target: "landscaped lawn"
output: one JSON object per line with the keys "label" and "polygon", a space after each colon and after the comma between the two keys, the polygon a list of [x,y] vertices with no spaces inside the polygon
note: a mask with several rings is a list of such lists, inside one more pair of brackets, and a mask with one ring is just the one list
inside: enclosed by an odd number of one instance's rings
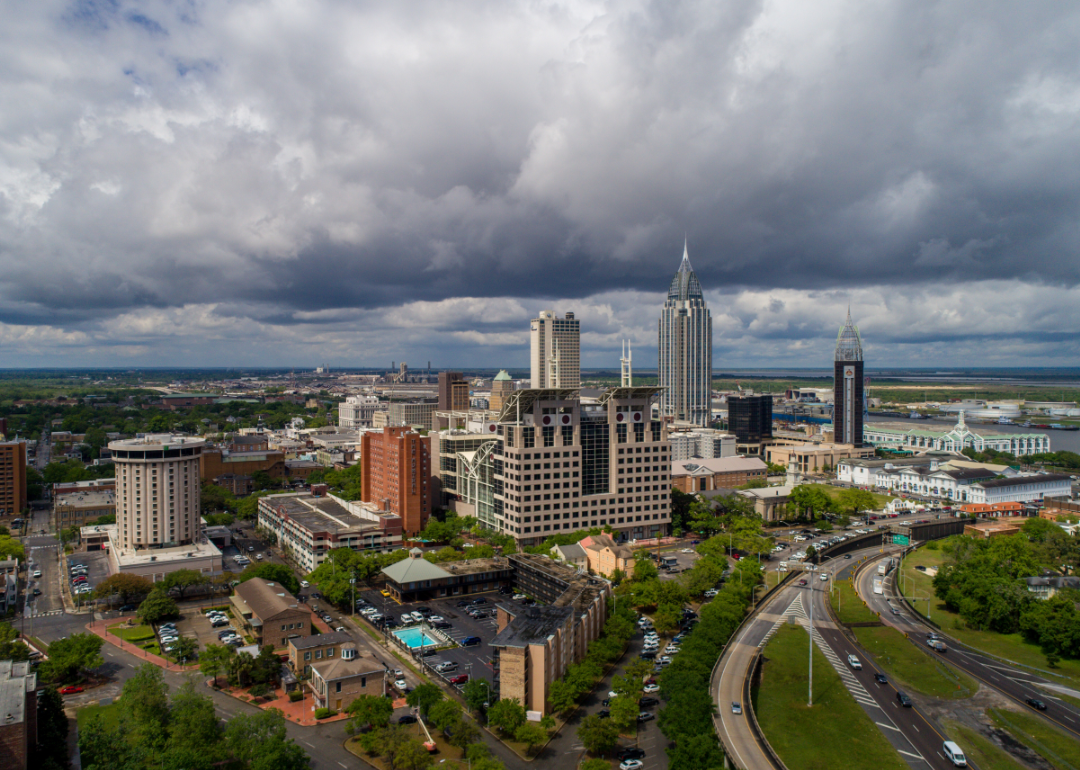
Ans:
{"label": "landscaped lawn", "polygon": [[1003,750],[975,731],[960,723],[945,718],[942,722],[950,739],[959,744],[969,762],[974,764],[982,770],[1025,770],[1024,766],[1018,763]]}
{"label": "landscaped lawn", "polygon": [[872,622],[880,620],[877,614],[868,608],[863,600],[856,592],[848,580],[836,580],[833,584],[830,594],[830,601],[841,623],[851,623]]}
{"label": "landscaped lawn", "polygon": [[998,727],[1006,730],[1021,742],[1038,753],[1054,767],[1060,770],[1080,770],[1080,743],[1063,733],[1033,714],[1000,709],[988,709],[987,713]]}
{"label": "landscaped lawn", "polygon": [[954,670],[933,655],[924,652],[895,629],[887,626],[852,628],[860,645],[867,650],[898,687],[937,698],[965,698],[974,694],[978,688],[977,684],[967,676]]}
{"label": "landscaped lawn", "polygon": [[124,627],[122,623],[108,628],[108,632],[124,640],[135,644],[154,639],[155,634],[152,628],[148,625],[142,625],[130,627]]}
{"label": "landscaped lawn", "polygon": [[901,585],[904,594],[918,613],[926,617],[929,607],[929,618],[947,633],[970,647],[1001,658],[1038,669],[1045,676],[1056,676],[1065,682],[1080,687],[1080,660],[1061,659],[1056,669],[1049,669],[1044,654],[1038,645],[1027,642],[1020,634],[1002,634],[991,631],[970,629],[960,615],[950,611],[933,595],[932,578],[913,568],[917,565],[932,567],[946,563],[949,558],[944,552],[923,547],[905,557]]}
{"label": "landscaped lawn", "polygon": [[117,725],[120,715],[119,706],[116,702],[107,706],[93,705],[85,706],[77,710],[76,715],[78,724],[81,730],[89,720],[96,715],[100,715],[106,727],[111,727]]}
{"label": "landscaped lawn", "polygon": [[845,688],[838,675],[818,649],[814,648],[814,670],[813,707],[807,707],[808,662],[807,657],[807,634],[800,626],[784,626],[779,628],[766,647],[761,683],[752,693],[757,718],[768,740],[787,767],[803,770],[829,770],[870,767],[880,770],[905,770],[907,765]]}
{"label": "landscaped lawn", "polygon": [[[825,492],[834,501],[838,500],[839,495],[845,490],[843,488],[822,484],[807,485]],[[881,509],[895,497],[894,495],[887,495],[871,492],[875,500],[875,509]]]}

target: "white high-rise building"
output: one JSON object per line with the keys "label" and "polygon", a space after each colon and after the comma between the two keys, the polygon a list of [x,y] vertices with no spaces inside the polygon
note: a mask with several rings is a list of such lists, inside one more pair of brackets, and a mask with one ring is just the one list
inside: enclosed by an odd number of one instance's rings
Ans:
{"label": "white high-rise building", "polygon": [[376,396],[366,395],[347,396],[345,401],[338,404],[339,417],[338,421],[339,427],[350,428],[368,428],[373,427],[374,416],[375,412],[384,412],[388,410],[388,403],[380,402]]}
{"label": "white high-rise building", "polygon": [[572,313],[566,313],[565,318],[560,318],[549,310],[543,310],[531,323],[531,388],[580,388],[580,323]]}
{"label": "white high-rise building", "polygon": [[660,407],[663,416],[707,427],[711,420],[711,374],[712,368],[711,349],[711,315],[706,305],[699,281],[690,264],[687,249],[684,242],[684,254],[679,268],[672,281],[659,321],[659,384],[665,388],[661,396]]}

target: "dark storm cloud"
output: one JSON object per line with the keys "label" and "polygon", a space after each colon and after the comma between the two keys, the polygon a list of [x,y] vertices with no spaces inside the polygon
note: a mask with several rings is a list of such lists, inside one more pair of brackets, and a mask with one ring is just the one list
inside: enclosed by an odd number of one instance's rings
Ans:
{"label": "dark storm cloud", "polygon": [[[715,304],[718,353],[779,362],[827,351],[846,302],[855,300],[885,355],[907,356],[910,344],[957,344],[972,352],[996,335],[1010,355],[1036,339],[1049,357],[1077,331],[1071,311],[1048,316],[1039,308],[1066,307],[1079,276],[1080,75],[1076,50],[1080,12],[1066,4],[846,2],[435,3],[194,3],[81,1],[36,3],[0,16],[0,322],[29,355],[33,345],[138,344],[132,356],[161,347],[203,356],[213,340],[246,339],[253,355],[277,355],[295,335],[335,350],[436,347],[452,360],[519,355],[526,316],[551,305],[588,314],[590,341],[606,357],[622,336],[655,346],[655,312],[688,235],[692,262]],[[973,295],[997,304],[1007,321],[973,333]]]}

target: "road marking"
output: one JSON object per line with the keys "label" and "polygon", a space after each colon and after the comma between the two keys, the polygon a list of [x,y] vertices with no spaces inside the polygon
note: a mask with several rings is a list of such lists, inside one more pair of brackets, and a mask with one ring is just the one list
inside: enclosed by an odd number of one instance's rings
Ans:
{"label": "road marking", "polygon": [[899,728],[895,727],[895,726],[879,722],[875,722],[878,726],[883,728],[890,729],[900,732]]}
{"label": "road marking", "polygon": [[916,758],[923,761],[926,761],[924,757],[916,753],[907,752],[900,749],[896,749],[899,753]]}
{"label": "road marking", "polygon": [[312,748],[315,748],[313,744],[309,742],[305,741],[303,741],[305,744]]}
{"label": "road marking", "polygon": [[912,727],[917,731],[919,731],[917,725],[916,726],[913,722]]}

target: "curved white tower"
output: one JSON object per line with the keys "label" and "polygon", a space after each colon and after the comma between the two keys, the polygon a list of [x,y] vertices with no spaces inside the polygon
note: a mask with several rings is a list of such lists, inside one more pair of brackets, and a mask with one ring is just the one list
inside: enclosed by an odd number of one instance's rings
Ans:
{"label": "curved white tower", "polygon": [[659,384],[665,388],[660,401],[662,415],[706,427],[711,421],[711,315],[706,305],[699,281],[690,264],[685,242],[684,254],[679,268],[671,282],[659,321]]}

